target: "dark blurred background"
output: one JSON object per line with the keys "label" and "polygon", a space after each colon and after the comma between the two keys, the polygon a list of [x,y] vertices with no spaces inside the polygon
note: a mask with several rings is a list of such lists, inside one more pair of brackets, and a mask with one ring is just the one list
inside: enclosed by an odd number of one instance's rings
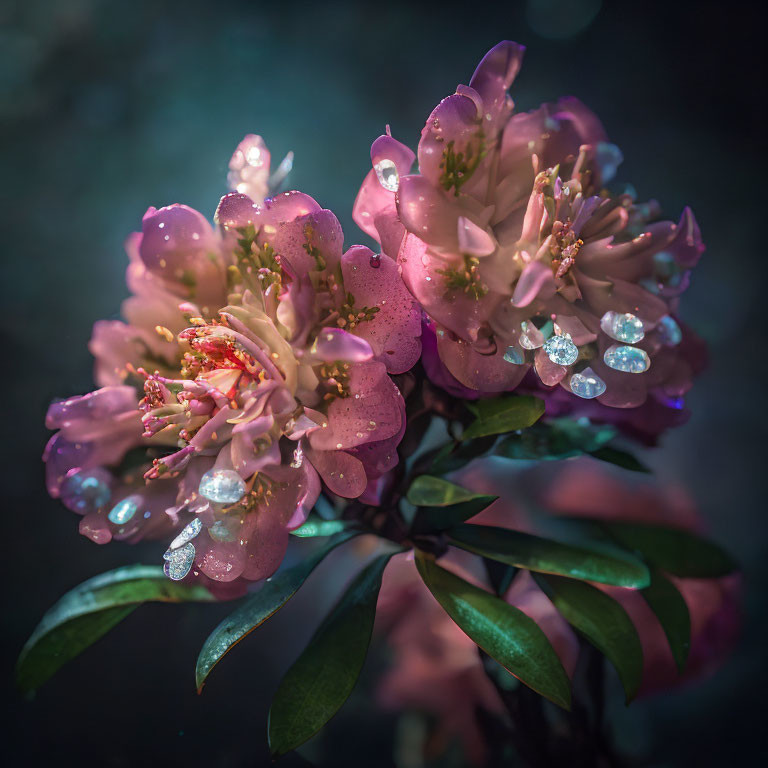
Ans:
{"label": "dark blurred background", "polygon": [[[42,420],[49,399],[90,390],[92,365],[86,346],[94,320],[115,315],[125,294],[123,241],[148,206],[184,202],[211,216],[224,187],[228,157],[246,132],[263,134],[276,160],[292,149],[297,156],[291,183],[337,213],[350,245],[363,239],[351,220],[352,201],[369,164],[368,147],[389,122],[395,136],[414,147],[431,107],[470,76],[485,51],[504,37],[524,42],[529,48],[512,96],[523,111],[564,94],[575,94],[597,112],[626,157],[618,178],[633,182],[641,198],[656,197],[673,218],[689,203],[697,214],[708,248],[683,303],[683,315],[709,342],[713,362],[688,399],[694,417],[647,457],[664,481],[684,483],[698,501],[710,528],[742,561],[746,578],[744,633],[738,649],[716,675],[693,686],[612,710],[611,720],[622,745],[649,766],[758,765],[763,738],[768,569],[762,447],[766,433],[764,300],[759,299],[766,273],[765,216],[758,137],[766,128],[759,63],[763,29],[751,3],[605,2],[590,0],[455,4],[298,2],[42,0],[1,1],[0,6],[0,221],[2,225],[2,486],[4,499],[2,646],[4,705],[2,750],[10,765],[69,764],[108,766],[266,766],[265,726],[268,703],[283,671],[303,646],[345,575],[342,556],[325,563],[310,589],[229,656],[199,698],[193,690],[193,661],[208,631],[229,611],[226,606],[147,606],[65,669],[29,703],[14,693],[13,660],[38,619],[62,593],[93,574],[133,561],[159,562],[162,544],[98,547],[77,534],[77,518],[45,494],[40,456],[47,437]],[[382,655],[378,648],[352,701],[304,754],[322,766],[392,766],[396,719],[375,709],[370,688]]]}

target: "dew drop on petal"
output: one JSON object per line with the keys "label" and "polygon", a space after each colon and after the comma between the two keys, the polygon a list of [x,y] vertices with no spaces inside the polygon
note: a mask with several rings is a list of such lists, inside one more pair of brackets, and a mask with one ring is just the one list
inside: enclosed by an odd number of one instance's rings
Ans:
{"label": "dew drop on petal", "polygon": [[517,365],[521,365],[525,363],[525,358],[521,350],[515,346],[509,346],[503,356],[503,359],[508,362]]}
{"label": "dew drop on petal", "polygon": [[138,510],[142,500],[140,496],[136,495],[132,495],[125,498],[116,504],[110,511],[107,516],[110,522],[119,526],[124,525],[132,519]]}
{"label": "dew drop on petal", "polygon": [[642,320],[630,313],[620,313],[612,311],[608,311],[603,316],[601,320],[601,328],[607,335],[616,340],[629,344],[633,344],[643,339],[645,334]]}
{"label": "dew drop on petal", "polygon": [[638,373],[642,373],[648,370],[650,366],[650,358],[644,350],[635,347],[627,346],[613,345],[604,352],[604,362],[609,367],[622,372]]}
{"label": "dew drop on petal", "polygon": [[177,549],[167,551],[163,556],[165,561],[164,570],[166,576],[172,580],[177,581],[181,580],[189,573],[194,561],[196,550],[192,543],[187,543]]}
{"label": "dew drop on petal", "polygon": [[594,372],[591,368],[587,368],[579,373],[575,373],[571,376],[570,383],[570,389],[576,395],[584,399],[591,399],[601,396],[606,390],[606,383],[598,376]]}
{"label": "dew drop on petal", "polygon": [[545,335],[530,321],[523,321],[521,324],[522,333],[519,338],[520,345],[525,349],[532,350],[541,347],[545,341]]}
{"label": "dew drop on petal", "polygon": [[245,482],[236,471],[227,469],[214,469],[205,473],[200,481],[198,493],[205,498],[216,503],[229,504],[237,503],[245,494],[246,490]]}
{"label": "dew drop on petal", "polygon": [[376,171],[376,177],[381,185],[385,189],[390,192],[397,192],[397,189],[400,185],[400,175],[397,171],[397,167],[391,160],[384,158],[373,166],[373,170]]}
{"label": "dew drop on petal", "polygon": [[579,353],[578,347],[574,344],[570,336],[566,334],[563,336],[553,336],[544,343],[543,347],[550,360],[557,365],[567,366],[573,364],[578,359]]}
{"label": "dew drop on petal", "polygon": [[657,327],[657,331],[663,344],[670,346],[676,346],[682,341],[682,332],[677,322],[670,315],[664,315],[659,321]]}
{"label": "dew drop on petal", "polygon": [[90,470],[81,470],[66,478],[61,488],[60,495],[61,500],[68,509],[83,515],[95,511],[109,503],[111,496],[111,491],[109,483],[110,473],[102,468],[95,468]]}
{"label": "dew drop on petal", "polygon": [[189,523],[182,530],[173,540],[170,545],[169,551],[176,550],[189,542],[199,534],[202,528],[202,523],[200,519],[196,517]]}
{"label": "dew drop on petal", "polygon": [[369,263],[372,268],[379,268],[381,264],[381,258],[380,254],[372,254],[369,259]]}

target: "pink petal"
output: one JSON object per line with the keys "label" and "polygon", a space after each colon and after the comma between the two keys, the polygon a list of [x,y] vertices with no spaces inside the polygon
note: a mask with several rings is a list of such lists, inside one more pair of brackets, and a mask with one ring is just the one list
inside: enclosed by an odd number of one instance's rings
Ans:
{"label": "pink petal", "polygon": [[319,332],[311,350],[313,357],[326,362],[343,361],[358,363],[368,361],[374,356],[370,344],[360,335],[356,335],[339,328],[323,328]]}
{"label": "pink petal", "polygon": [[363,464],[360,460],[343,451],[316,451],[309,448],[307,452],[307,458],[320,475],[323,481],[330,491],[345,498],[356,498],[364,492],[368,482]]}
{"label": "pink petal", "polygon": [[421,324],[419,307],[403,283],[396,263],[386,253],[380,256],[377,267],[372,266],[373,251],[363,246],[354,246],[345,253],[341,263],[345,289],[354,296],[356,307],[379,307],[378,311],[371,320],[360,322],[352,332],[368,342],[377,360],[384,363],[390,373],[401,373],[410,369],[418,360],[421,348],[420,342]]}

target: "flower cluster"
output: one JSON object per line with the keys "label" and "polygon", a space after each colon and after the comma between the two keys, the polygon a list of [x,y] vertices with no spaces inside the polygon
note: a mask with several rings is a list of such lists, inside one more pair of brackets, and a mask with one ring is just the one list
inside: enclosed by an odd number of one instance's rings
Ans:
{"label": "flower cluster", "polygon": [[[69,594],[45,617],[22,652],[19,677],[31,690],[71,656],[69,623],[84,615],[153,601],[235,598],[279,570],[291,534],[329,540],[253,594],[211,633],[197,660],[198,688],[231,647],[284,605],[329,551],[363,533],[380,548],[344,592],[274,696],[268,736],[276,758],[308,740],[341,707],[363,665],[378,605],[380,626],[390,637],[396,662],[380,687],[384,704],[425,710],[439,722],[433,747],[459,736],[475,763],[489,755],[475,712],[513,716],[522,704],[510,701],[511,676],[567,711],[579,686],[577,663],[584,640],[613,663],[627,698],[708,668],[729,648],[737,620],[735,563],[717,545],[700,536],[691,504],[649,486],[619,482],[595,468],[595,458],[638,472],[648,471],[615,437],[652,444],[663,430],[685,419],[684,398],[704,360],[703,344],[677,319],[678,301],[704,248],[696,221],[687,208],[678,223],[661,220],[657,203],[638,204],[630,192],[610,186],[622,157],[592,113],[572,97],[518,114],[507,92],[520,68],[523,47],[506,41],[488,52],[469,82],[433,109],[415,153],[386,132],[371,147],[372,166],[354,202],[353,219],[380,244],[381,254],[357,244],[346,249],[337,217],[303,192],[278,192],[293,163],[289,154],[272,174],[270,154],[260,136],[246,135],[229,162],[228,185],[211,222],[184,204],[149,210],[127,243],[129,296],[120,320],[96,322],[91,341],[98,390],[51,404],[46,421],[54,433],[45,451],[48,491],[81,517],[80,532],[97,543],[165,538],[164,566],[121,568],[90,580]],[[78,625],[78,652],[105,632],[115,614]],[[53,664],[46,655],[52,635],[65,651]],[[585,687],[601,700],[604,688],[592,680]],[[560,468],[550,461],[590,455]]]}
{"label": "flower cluster", "polygon": [[122,308],[126,321],[97,322],[91,344],[96,360],[98,391],[52,404],[47,417],[47,426],[57,430],[46,451],[49,491],[82,516],[80,531],[97,542],[163,536],[180,531],[165,554],[167,574],[181,580],[193,569],[216,581],[265,579],[275,571],[284,556],[289,531],[303,523],[323,486],[336,496],[376,501],[378,481],[399,461],[396,449],[405,429],[404,401],[390,375],[409,370],[420,356],[420,313],[400,280],[395,262],[360,245],[343,252],[343,235],[337,218],[306,195],[291,191],[262,200],[269,159],[260,137],[246,136],[230,163],[230,184],[257,197],[236,191],[221,199],[214,229],[201,214],[181,204],[146,211],[140,232],[128,238],[130,297]]}
{"label": "flower cluster", "polygon": [[[686,208],[678,224],[660,220],[656,203],[637,204],[629,192],[615,193],[606,188],[623,157],[617,147],[609,143],[597,117],[572,97],[527,113],[515,113],[507,91],[519,71],[524,48],[506,41],[487,53],[467,86],[461,85],[435,108],[425,124],[418,147],[418,173],[412,172],[415,153],[389,135],[379,137],[371,148],[372,168],[359,191],[354,210],[355,220],[400,265],[404,281],[426,313],[424,365],[431,379],[461,398],[513,390],[552,392],[556,410],[620,422],[653,435],[678,420],[684,396],[702,362],[701,344],[676,319],[677,302],[703,250],[699,229],[691,211]],[[629,415],[610,413],[610,409],[634,409]],[[553,391],[558,384],[569,396],[563,399]]]}

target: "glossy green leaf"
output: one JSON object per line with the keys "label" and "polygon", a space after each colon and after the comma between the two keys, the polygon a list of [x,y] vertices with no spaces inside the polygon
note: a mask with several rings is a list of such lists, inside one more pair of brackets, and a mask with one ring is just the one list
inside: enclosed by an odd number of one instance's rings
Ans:
{"label": "glossy green leaf", "polygon": [[504,395],[499,397],[487,399],[481,399],[467,405],[476,417],[475,421],[467,427],[462,436],[463,441],[490,435],[495,435],[525,429],[531,426],[544,414],[545,408],[544,402],[536,397],[524,395]]}
{"label": "glossy green leaf", "polygon": [[439,566],[431,556],[417,552],[416,561],[417,567],[426,585],[454,622],[484,651],[523,683],[560,706],[569,709],[571,700],[570,681],[555,651],[546,635],[536,623],[523,612]]}
{"label": "glossy green leaf", "polygon": [[629,452],[606,445],[588,453],[591,456],[602,461],[613,464],[627,470],[644,473],[651,473],[650,469]]}
{"label": "glossy green leaf", "polygon": [[337,519],[326,520],[316,515],[311,514],[302,526],[290,532],[294,536],[302,538],[327,537],[341,532],[346,530],[350,527],[351,523],[345,520]]}
{"label": "glossy green leaf", "polygon": [[621,558],[595,550],[570,545],[518,531],[472,524],[459,526],[449,532],[449,541],[458,547],[507,564],[539,572],[567,576],[572,578],[625,587],[642,588],[651,583],[647,567],[641,562],[631,557]]}
{"label": "glossy green leaf", "polygon": [[17,665],[17,681],[22,691],[29,692],[38,688],[66,663],[77,656],[109,631],[143,602],[169,602],[214,601],[213,596],[203,586],[170,581],[159,566],[133,565],[107,572],[88,580],[66,594],[45,614],[22,650]]}
{"label": "glossy green leaf", "polygon": [[519,434],[510,435],[500,442],[493,453],[511,459],[532,460],[559,460],[597,451],[616,436],[616,430],[611,426],[582,423],[568,419],[560,418],[538,423]]}
{"label": "glossy green leaf", "polygon": [[419,507],[415,515],[412,527],[412,534],[425,534],[443,531],[454,527],[477,515],[499,498],[491,495],[478,495],[470,500],[447,507]]}
{"label": "glossy green leaf", "polygon": [[288,602],[299,589],[317,566],[331,551],[357,534],[353,532],[347,532],[338,536],[294,566],[280,572],[264,583],[258,592],[244,600],[239,606],[216,627],[206,640],[198,656],[195,673],[198,692],[200,692],[214,666],[239,642],[268,619]]}
{"label": "glossy green leaf", "polygon": [[407,494],[407,501],[416,506],[449,506],[476,498],[481,495],[440,478],[428,475],[422,475],[415,478],[410,487]]}
{"label": "glossy green leaf", "polygon": [[684,671],[690,647],[691,629],[690,614],[685,600],[677,587],[658,570],[653,570],[651,584],[640,592],[658,619],[664,631],[677,667],[680,674]]}
{"label": "glossy green leaf", "polygon": [[727,575],[735,571],[737,567],[731,556],[716,544],[689,531],[675,528],[634,523],[605,522],[604,527],[617,542],[631,551],[637,552],[649,563],[673,575],[686,578],[715,578]]}
{"label": "glossy green leaf", "polygon": [[627,703],[637,695],[642,680],[643,668],[643,653],[637,630],[623,607],[613,598],[599,589],[584,582],[557,576],[548,575],[539,577],[537,581],[548,589],[553,603],[561,615],[609,659],[617,671],[625,692]]}
{"label": "glossy green leaf", "polygon": [[489,435],[484,437],[473,439],[463,443],[454,441],[444,445],[432,455],[430,463],[426,465],[431,473],[437,475],[444,475],[462,468],[468,463],[491,450],[498,439],[498,435]]}
{"label": "glossy green leaf", "polygon": [[393,553],[389,553],[378,557],[361,571],[315,633],[306,648],[281,681],[270,708],[268,730],[270,749],[273,757],[278,757],[298,747],[320,730],[345,702],[354,687],[365,660],[372,633],[381,581],[385,567]]}

